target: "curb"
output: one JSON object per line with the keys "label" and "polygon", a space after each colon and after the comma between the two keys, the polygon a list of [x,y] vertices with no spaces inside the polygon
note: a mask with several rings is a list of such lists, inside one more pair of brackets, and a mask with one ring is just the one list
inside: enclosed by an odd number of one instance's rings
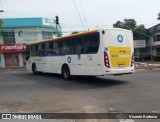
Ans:
{"label": "curb", "polygon": [[149,70],[160,70],[160,66],[158,67],[141,67],[135,68],[136,71],[140,71]]}

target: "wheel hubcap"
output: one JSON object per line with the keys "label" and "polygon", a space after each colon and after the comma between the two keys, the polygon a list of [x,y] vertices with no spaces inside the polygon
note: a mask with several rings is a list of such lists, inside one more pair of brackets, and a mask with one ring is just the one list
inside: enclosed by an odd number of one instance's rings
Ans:
{"label": "wheel hubcap", "polygon": [[70,76],[70,72],[67,66],[66,68],[65,66],[64,71],[64,77],[67,78]]}

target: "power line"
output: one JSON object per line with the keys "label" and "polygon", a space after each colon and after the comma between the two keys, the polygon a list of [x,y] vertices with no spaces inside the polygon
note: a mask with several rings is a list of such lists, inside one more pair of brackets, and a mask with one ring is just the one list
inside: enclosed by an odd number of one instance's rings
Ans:
{"label": "power line", "polygon": [[[72,25],[68,24],[69,25],[65,24],[62,26],[82,26],[77,24],[76,25]],[[97,26],[97,24],[92,24],[90,25],[85,25],[88,26]],[[112,26],[110,25],[99,25],[102,26]]]}
{"label": "power line", "polygon": [[134,28],[133,32],[134,31],[147,37],[151,37],[150,36],[138,31],[137,32]]}
{"label": "power line", "polygon": [[79,0],[81,11],[82,9],[82,12],[84,19],[85,24],[87,25],[87,20],[85,14],[84,8],[82,2],[82,0]]}
{"label": "power line", "polygon": [[85,32],[85,26],[84,25],[81,17],[77,6],[75,0],[73,0],[73,3],[76,10],[79,18],[84,29]]}
{"label": "power line", "polygon": [[0,1],[0,12],[4,12],[3,8],[2,10],[2,5],[1,0]]}
{"label": "power line", "polygon": [[[84,24],[85,27],[94,27],[98,26],[99,27],[104,27],[102,26],[107,27],[113,27],[113,25],[99,25],[95,24],[97,25],[91,24],[92,25],[86,24]],[[68,25],[66,24],[61,25],[64,27],[81,27],[82,25],[77,25],[79,24],[74,25],[70,25],[69,23]],[[157,25],[157,23],[145,23],[147,24],[142,24],[146,26],[149,25]]]}
{"label": "power line", "polygon": [[[87,28],[110,28],[114,26],[110,25],[84,25],[86,29]],[[83,28],[82,25],[76,25],[78,24],[74,25],[71,25],[61,24],[62,28]]]}
{"label": "power line", "polygon": [[70,0],[70,5],[73,12],[73,14],[75,17],[78,23],[79,19],[78,16],[76,14],[75,8],[74,10],[72,3],[72,0]]}

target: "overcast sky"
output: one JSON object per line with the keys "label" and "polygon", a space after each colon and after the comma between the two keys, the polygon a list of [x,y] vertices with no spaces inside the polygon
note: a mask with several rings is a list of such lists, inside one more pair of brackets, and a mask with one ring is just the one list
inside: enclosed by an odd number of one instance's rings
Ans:
{"label": "overcast sky", "polygon": [[[148,28],[156,24],[160,23],[156,18],[157,18],[157,13],[160,12],[160,0],[1,0],[1,7],[4,11],[0,16],[2,18],[14,18],[39,17],[52,18],[56,15],[58,15],[60,20],[60,23],[64,29],[62,30],[67,30],[66,28],[70,27],[70,29],[72,24],[73,30],[77,29],[77,30],[81,29],[83,30],[82,26],[81,26],[82,24],[87,25],[93,25],[89,27],[96,28],[98,25],[98,27],[102,27],[101,25],[105,25],[103,27],[112,27],[113,23],[114,23],[119,20],[121,21],[125,18],[129,19],[130,18],[134,18],[137,22],[137,24],[143,24]],[[76,26],[75,25],[78,25],[82,27],[76,28]],[[76,7],[77,5],[78,12],[76,11]],[[78,14],[79,11],[79,16]]]}

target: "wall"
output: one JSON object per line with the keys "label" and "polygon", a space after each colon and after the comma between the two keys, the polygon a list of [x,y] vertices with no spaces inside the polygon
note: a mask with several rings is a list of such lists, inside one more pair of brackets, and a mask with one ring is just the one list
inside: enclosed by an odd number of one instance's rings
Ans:
{"label": "wall", "polygon": [[39,30],[39,27],[35,28],[16,28],[15,31],[15,37],[16,43],[27,43],[33,41],[37,41],[42,39],[42,35]]}
{"label": "wall", "polygon": [[0,67],[5,67],[5,65],[4,54],[0,53]]}
{"label": "wall", "polygon": [[1,60],[1,52],[0,55],[0,67],[2,67]]}

